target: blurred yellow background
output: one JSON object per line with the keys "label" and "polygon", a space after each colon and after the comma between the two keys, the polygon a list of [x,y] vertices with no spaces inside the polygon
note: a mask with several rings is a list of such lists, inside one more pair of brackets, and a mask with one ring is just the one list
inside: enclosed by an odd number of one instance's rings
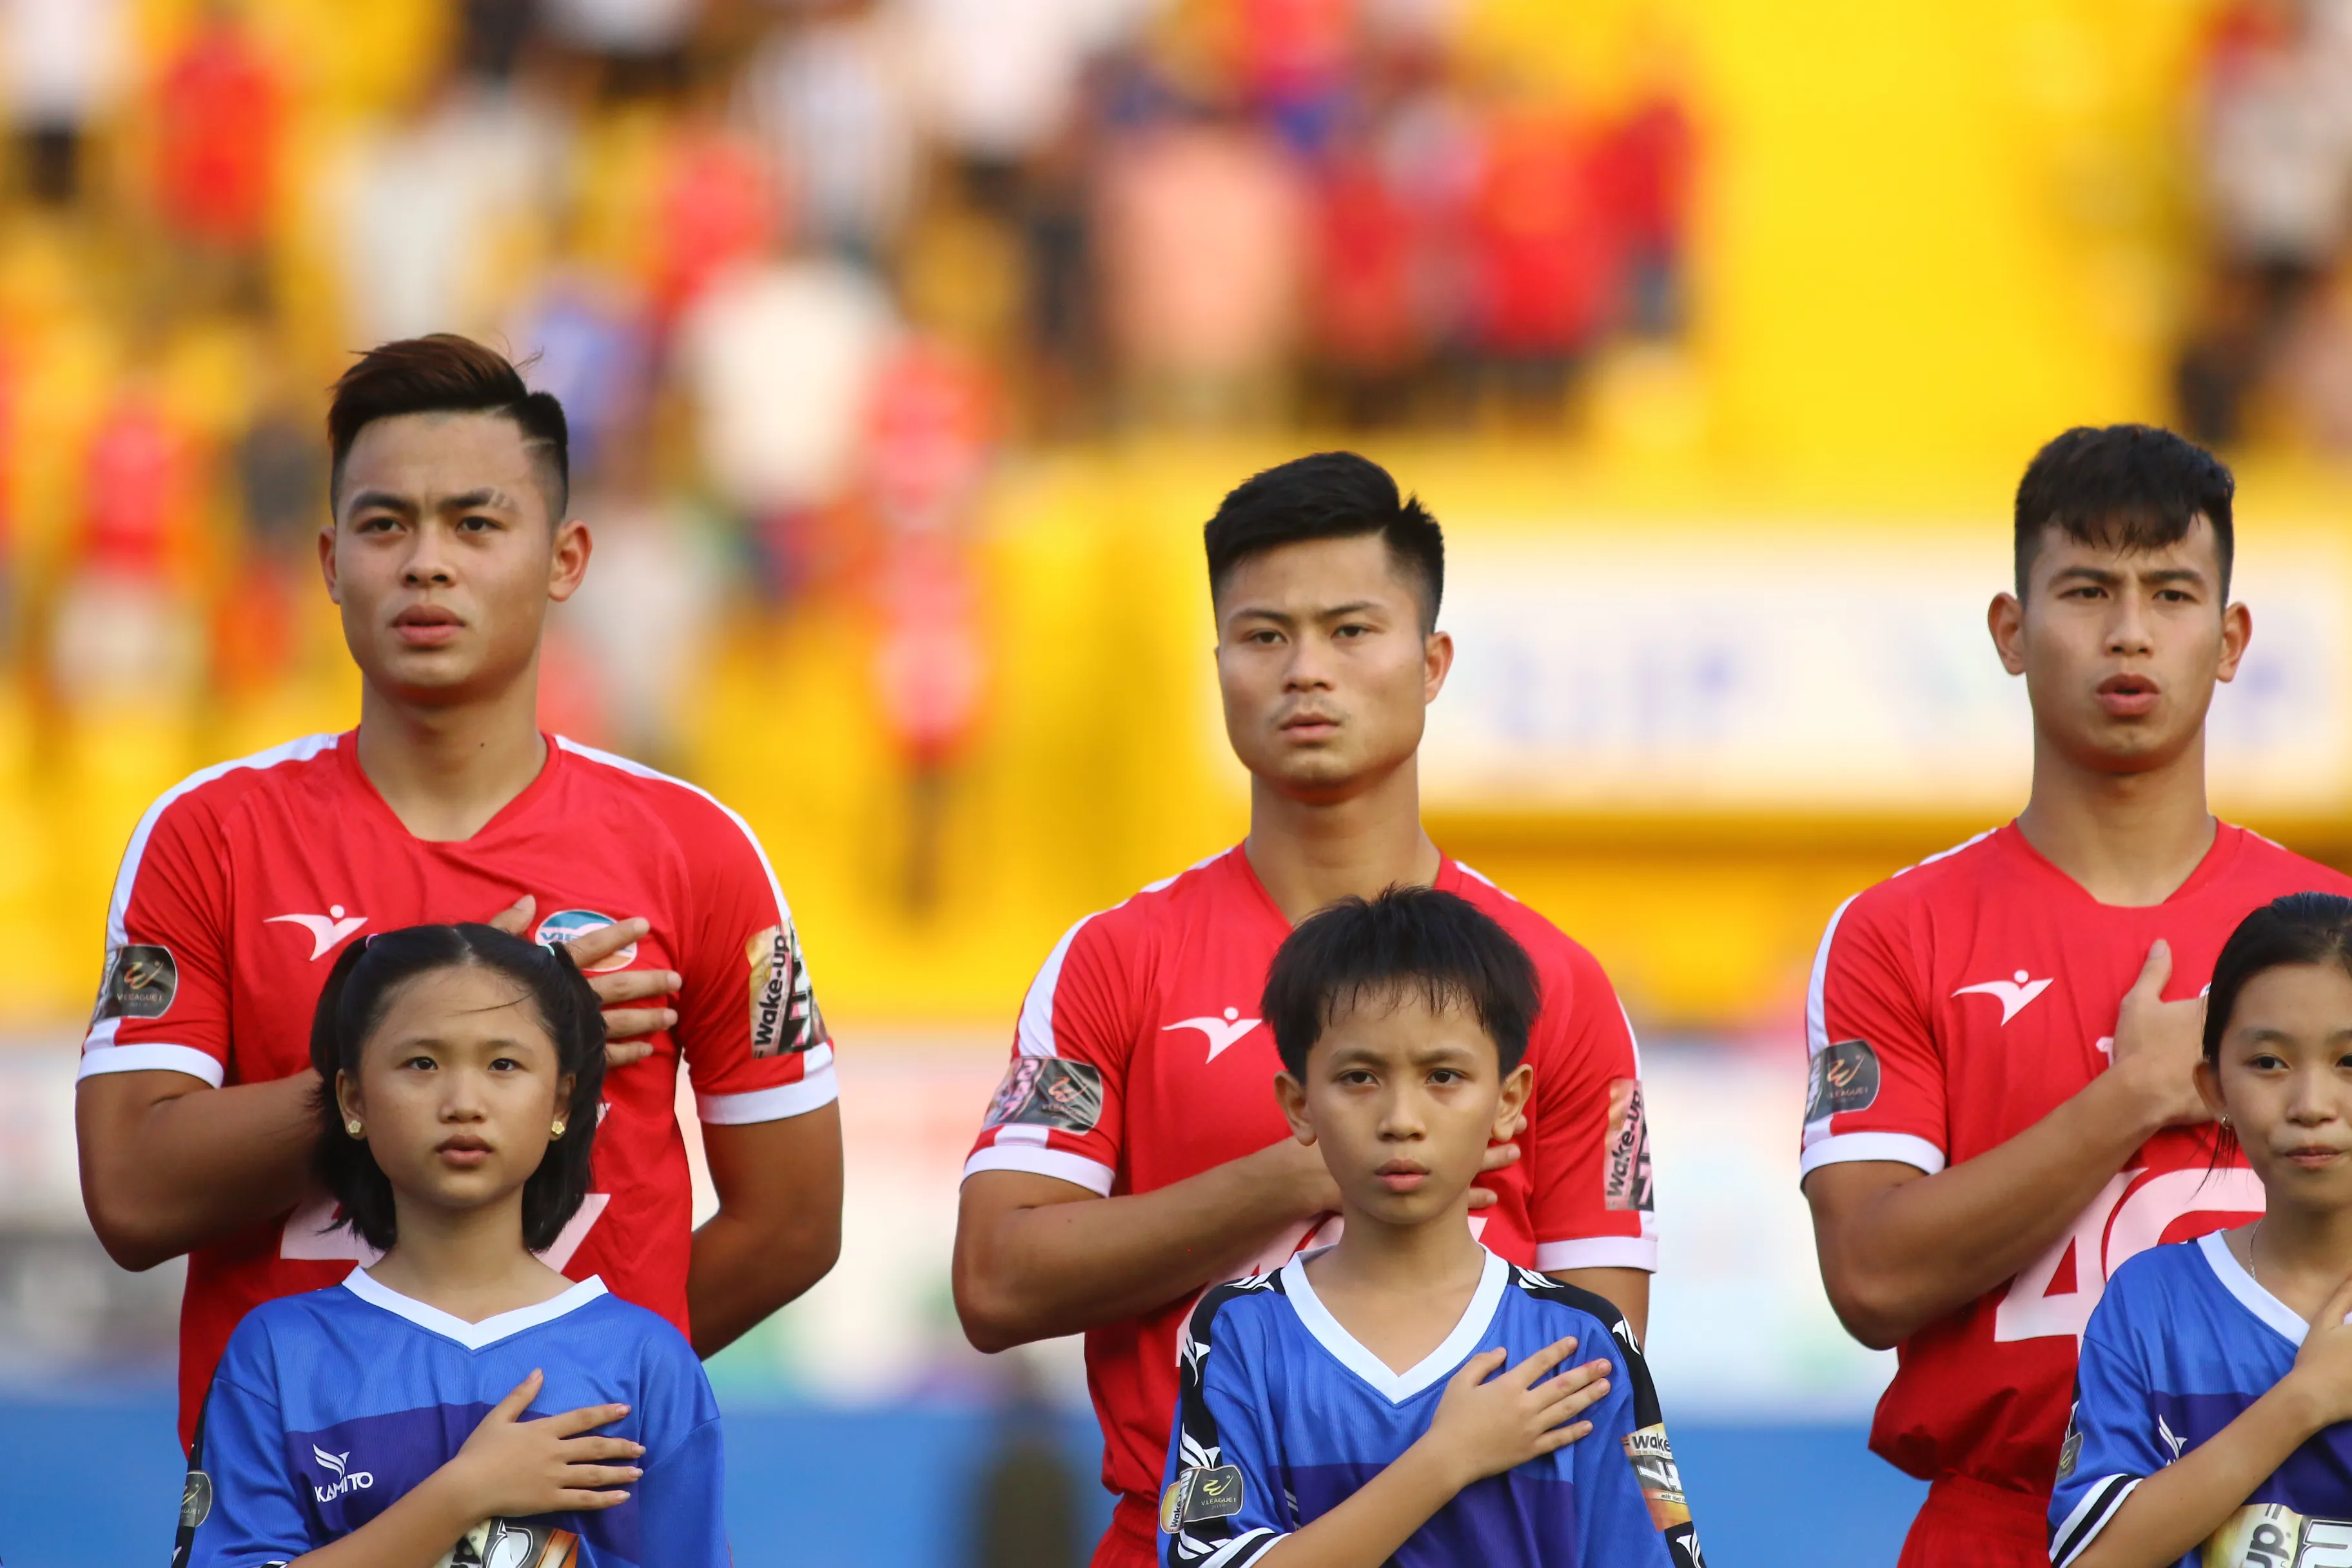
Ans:
{"label": "blurred yellow background", "polygon": [[[1236,838],[1246,804],[1216,735],[1198,527],[1231,483],[1290,454],[1344,442],[1384,461],[1446,521],[1457,552],[1533,528],[1576,557],[1669,537],[1689,550],[1787,539],[1881,563],[1874,611],[1923,590],[1920,539],[1952,542],[1979,606],[2004,581],[2009,489],[2035,446],[2068,424],[2171,416],[2173,363],[2205,265],[2193,146],[2195,82],[2221,8],[2208,0],[2007,0],[1964,6],[1706,0],[1468,0],[1412,7],[1460,95],[1602,121],[1670,89],[1694,141],[1683,307],[1670,330],[1608,332],[1579,346],[1562,395],[1357,429],[1290,380],[1155,405],[1107,372],[1058,413],[1013,331],[1008,234],[978,197],[998,159],[917,149],[903,211],[863,240],[895,325],[1000,387],[955,531],[962,691],[936,735],[894,709],[888,659],[908,616],[861,570],[828,566],[826,524],[781,591],[750,592],[742,506],[715,500],[712,423],[686,372],[660,370],[575,498],[592,526],[657,492],[717,525],[717,588],[688,611],[638,618],[623,552],[621,595],[554,652],[549,718],[680,771],[741,809],[770,847],[836,1022],[1009,1022],[1030,972],[1064,925]],[[299,533],[257,531],[237,478],[260,424],[310,428],[326,384],[371,335],[353,246],[436,222],[463,265],[446,324],[535,352],[533,302],[566,279],[655,298],[655,357],[685,356],[693,304],[662,304],[721,222],[677,205],[677,161],[743,125],[741,83],[772,33],[864,24],[866,6],[711,4],[680,42],[637,59],[573,39],[528,47],[470,113],[528,99],[562,136],[551,177],[459,214],[354,216],[335,184],[368,149],[447,114],[477,11],[435,0],[140,0],[121,6],[121,82],[80,129],[71,198],[16,191],[0,223],[0,467],[12,623],[0,723],[0,1023],[52,1026],[87,1005],[113,865],[141,809],[190,769],[355,718],[356,689]],[[1719,1030],[1787,1027],[1822,920],[1845,892],[2002,816],[1998,791],[1921,789],[1813,808],[1727,788],[1703,806],[1433,802],[1444,842],[1594,947],[1643,1020]],[[211,26],[234,28],[278,93],[262,216],[241,241],[170,216],[167,78]],[[2286,580],[2303,546],[2335,540],[2352,485],[2303,426],[2258,414],[2241,496],[2242,555]],[[1349,5],[1129,5],[1129,49],[1204,98],[1266,15],[1362,20]],[[158,488],[135,592],[74,608],[109,546],[105,487],[127,473]],[[2252,820],[2323,856],[2352,856],[2352,816],[2322,773],[2286,807],[2252,791]],[[814,256],[813,197],[783,179],[785,217],[751,217],[750,258]],[[604,700],[632,662],[664,672],[684,658],[634,721]],[[834,516],[856,480],[794,501],[793,516]],[[1670,584],[1675,552],[1658,548],[1640,569]],[[2352,591],[2332,564],[2312,593]],[[1469,658],[1482,630],[1451,619]]]}

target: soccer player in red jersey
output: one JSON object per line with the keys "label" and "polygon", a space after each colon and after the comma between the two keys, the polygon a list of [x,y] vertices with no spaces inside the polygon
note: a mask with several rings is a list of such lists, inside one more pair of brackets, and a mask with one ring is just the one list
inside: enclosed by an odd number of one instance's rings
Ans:
{"label": "soccer player in red jersey", "polygon": [[[791,916],[761,847],[740,817],[693,786],[538,730],[538,655],[546,607],[576,591],[592,554],[588,529],[569,520],[563,412],[489,349],[442,335],[378,347],[339,382],[328,422],[334,465],[320,563],[364,685],[357,730],[307,738],[194,774],[156,801],[132,834],[109,910],[106,974],[81,1058],[77,1113],[84,1196],[98,1234],[118,1263],[136,1269],[190,1254],[181,1329],[181,1438],[188,1442],[222,1347],[246,1310],[263,1300],[339,1283],[361,1254],[309,1180],[317,1077],[310,1068],[310,1016],[334,954],[374,931],[491,916],[541,941],[567,940],[606,1007],[610,1058],[591,1194],[546,1261],[668,1317],[709,1355],[822,1277],[838,1252],[842,1159],[830,1041],[809,989]],[[719,1211],[697,1231],[675,1096],[680,1062],[690,1068]]]}
{"label": "soccer player in red jersey", "polygon": [[1057,942],[1026,995],[1011,1065],[965,1169],[954,1263],[955,1299],[969,1338],[985,1351],[1081,1331],[1106,1450],[1104,1482],[1119,1496],[1097,1568],[1141,1568],[1156,1560],[1157,1496],[1177,1392],[1177,1335],[1190,1306],[1209,1285],[1279,1266],[1330,1220],[1339,1199],[1318,1152],[1292,1140],[1271,1088],[1281,1064],[1256,1007],[1274,953],[1297,921],[1341,897],[1426,884],[1462,895],[1499,921],[1536,961],[1544,999],[1528,1053],[1536,1085],[1515,1142],[1495,1145],[1472,1224],[1493,1252],[1608,1297],[1640,1328],[1656,1254],[1635,1042],[1599,963],[1548,921],[1438,850],[1420,824],[1416,758],[1426,714],[1453,662],[1452,639],[1436,628],[1444,552],[1438,524],[1380,468],[1353,454],[1327,452],[1262,472],[1228,495],[1205,531],[1228,739],[1252,776],[1250,830],[1244,842],[1076,925]]}
{"label": "soccer player in red jersey", "polygon": [[2025,677],[2035,736],[2031,798],[2018,818],[1851,898],[1832,918],[1812,971],[1806,1017],[1811,1068],[1801,1159],[1825,1286],[1842,1321],[1865,1344],[1900,1348],[1900,1369],[1877,1409],[1871,1447],[1932,1487],[1901,1557],[1903,1568],[1988,1568],[2047,1563],[2045,1507],[2060,1461],[2080,1335],[2113,1270],[2140,1249],[2239,1223],[2263,1205],[2262,1190],[2234,1153],[2219,1163],[2192,1081],[2203,990],[2221,944],[2245,913],[2282,894],[2309,889],[2352,893],[2352,880],[2208,814],[2204,771],[2205,719],[2216,682],[2232,679],[2251,635],[2249,611],[2229,602],[2233,479],[2217,459],[2167,431],[2125,426],[2069,430],[2034,458],[2016,495],[2015,590],[1992,601],[1990,627],[2004,668]]}

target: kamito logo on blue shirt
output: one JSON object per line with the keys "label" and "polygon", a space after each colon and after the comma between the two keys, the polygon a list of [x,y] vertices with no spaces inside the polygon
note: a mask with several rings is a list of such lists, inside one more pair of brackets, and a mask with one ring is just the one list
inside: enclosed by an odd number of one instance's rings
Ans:
{"label": "kamito logo on blue shirt", "polygon": [[312,1450],[314,1458],[334,1475],[335,1479],[324,1488],[313,1485],[312,1489],[318,1502],[324,1504],[352,1491],[371,1489],[374,1481],[371,1471],[348,1469],[349,1453],[331,1454],[314,1445]]}

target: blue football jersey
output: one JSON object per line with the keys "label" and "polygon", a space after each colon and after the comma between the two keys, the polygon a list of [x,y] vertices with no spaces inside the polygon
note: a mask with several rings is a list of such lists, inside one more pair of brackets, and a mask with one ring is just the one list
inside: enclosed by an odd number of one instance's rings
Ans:
{"label": "blue football jersey", "polygon": [[341,1538],[371,1521],[453,1457],[487,1413],[536,1369],[546,1378],[526,1420],[601,1404],[627,1404],[628,1414],[595,1434],[631,1439],[646,1447],[627,1501],[603,1510],[482,1521],[453,1545],[438,1568],[723,1568],[729,1563],[721,1507],[723,1458],[718,1405],[693,1349],[665,1319],[612,1295],[593,1277],[544,1303],[470,1323],[394,1291],[356,1268],[342,1285],[272,1300],[254,1309],[234,1331],[204,1406],[183,1505],[180,1563],[198,1568],[269,1568]]}
{"label": "blue football jersey", "polygon": [[[2140,1480],[2214,1436],[2281,1380],[2292,1367],[2307,1328],[2304,1320],[2258,1284],[2231,1252],[2221,1232],[2153,1248],[2130,1258],[2111,1279],[2086,1327],[2078,1365],[2074,1414],[2062,1450],[2049,1516],[2052,1562],[2063,1568],[2084,1552]],[[2179,1558],[2180,1568],[2306,1568],[2352,1563],[2352,1424],[2340,1424],[2319,1432],[2295,1451],[2201,1547]]]}
{"label": "blue football jersey", "polygon": [[1429,1427],[1447,1381],[1471,1356],[1501,1345],[1514,1364],[1560,1338],[1579,1341],[1570,1366],[1605,1355],[1613,1364],[1609,1394],[1584,1413],[1595,1430],[1581,1440],[1464,1489],[1394,1553],[1393,1568],[1699,1568],[1701,1554],[1651,1380],[1629,1324],[1607,1300],[1488,1255],[1481,1280],[1458,1326],[1420,1365],[1398,1374],[1351,1337],[1318,1300],[1299,1256],[1277,1272],[1215,1288],[1196,1307],[1181,1346],[1179,1409],[1165,1467],[1160,1523],[1163,1568],[1247,1568],[1283,1537],[1330,1510],[1404,1452]]}

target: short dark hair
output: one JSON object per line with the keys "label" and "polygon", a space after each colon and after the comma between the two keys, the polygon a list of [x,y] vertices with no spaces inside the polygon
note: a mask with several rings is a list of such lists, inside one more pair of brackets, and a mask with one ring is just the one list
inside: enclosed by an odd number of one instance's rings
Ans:
{"label": "short dark hair", "polygon": [[339,496],[346,458],[362,428],[378,420],[411,414],[488,413],[512,420],[539,465],[552,523],[561,523],[568,508],[568,425],[561,402],[551,393],[530,390],[516,364],[493,349],[455,333],[438,333],[383,343],[365,353],[334,384],[327,421],[331,450],[330,504]]}
{"label": "short dark hair", "polygon": [[1466,1007],[1496,1046],[1501,1072],[1510,1073],[1524,1057],[1541,995],[1534,965],[1523,948],[1495,920],[1458,895],[1426,887],[1392,887],[1373,900],[1348,897],[1309,916],[1284,941],[1270,966],[1259,1009],[1275,1034],[1276,1049],[1286,1071],[1302,1079],[1310,1049],[1338,1013],[1373,998],[1417,993],[1434,1012],[1454,1005]]}
{"label": "short dark hair", "polygon": [[1435,625],[1444,586],[1444,540],[1438,522],[1415,496],[1402,496],[1394,479],[1380,466],[1350,451],[1328,451],[1300,458],[1256,474],[1229,492],[1203,529],[1213,598],[1242,561],[1285,545],[1314,540],[1381,534],[1398,567],[1416,583],[1423,600],[1423,631]]}
{"label": "short dark hair", "polygon": [[2247,914],[2226,941],[2215,963],[2204,1017],[2203,1051],[2208,1061],[2218,1063],[2220,1048],[2242,988],[2259,973],[2282,966],[2336,964],[2352,974],[2352,899],[2316,890],[2282,896]]}
{"label": "short dark hair", "polygon": [[2219,592],[2226,601],[2233,558],[2232,505],[2235,481],[2230,468],[2210,452],[2168,430],[2136,423],[2071,428],[2043,446],[2028,467],[2015,495],[2014,566],[2017,595],[2025,596],[2031,567],[2046,531],[2054,527],[2077,542],[2127,552],[2150,552],[2179,542],[2202,516],[2213,531],[2221,575]]}
{"label": "short dark hair", "polygon": [[523,1241],[534,1252],[550,1247],[586,1197],[604,1067],[604,1026],[597,998],[563,946],[544,947],[485,924],[414,925],[348,945],[330,972],[314,1014],[310,1040],[311,1065],[320,1077],[314,1173],[342,1209],[342,1223],[380,1250],[388,1250],[397,1238],[393,1188],[364,1141],[348,1136],[334,1091],[338,1071],[357,1077],[364,1045],[382,1023],[398,988],[425,973],[453,968],[481,967],[513,979],[529,995],[556,1048],[560,1071],[573,1076],[573,1089],[562,1113],[567,1127],[524,1184],[522,1198]]}

